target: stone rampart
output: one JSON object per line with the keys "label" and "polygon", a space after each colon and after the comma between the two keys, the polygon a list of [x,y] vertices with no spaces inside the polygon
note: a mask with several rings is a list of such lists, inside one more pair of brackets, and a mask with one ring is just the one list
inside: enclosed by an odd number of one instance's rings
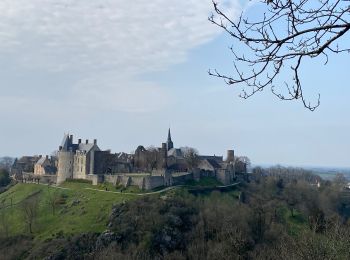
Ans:
{"label": "stone rampart", "polygon": [[193,173],[183,172],[181,173],[177,173],[172,175],[172,184],[174,185],[178,185],[185,184],[186,181],[194,179],[193,178]]}
{"label": "stone rampart", "polygon": [[148,176],[144,178],[144,189],[146,190],[150,190],[159,187],[164,186],[164,177],[160,176]]}
{"label": "stone rampart", "polygon": [[130,185],[133,186],[137,186],[141,189],[144,189],[144,182],[145,176],[139,176],[141,177],[135,176],[131,176],[130,179],[131,177]]}

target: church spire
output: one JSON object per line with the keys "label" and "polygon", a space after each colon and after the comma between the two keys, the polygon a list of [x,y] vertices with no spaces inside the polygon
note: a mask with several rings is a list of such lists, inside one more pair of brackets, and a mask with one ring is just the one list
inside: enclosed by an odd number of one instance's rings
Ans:
{"label": "church spire", "polygon": [[168,139],[166,140],[171,141],[171,134],[170,129],[169,127],[168,134]]}
{"label": "church spire", "polygon": [[170,127],[168,131],[167,145],[167,149],[168,151],[173,148],[173,143],[171,139],[171,136]]}

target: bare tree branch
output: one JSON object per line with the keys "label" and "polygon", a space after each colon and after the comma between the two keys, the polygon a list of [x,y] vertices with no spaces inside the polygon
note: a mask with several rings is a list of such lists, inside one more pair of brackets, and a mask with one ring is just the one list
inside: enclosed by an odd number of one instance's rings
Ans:
{"label": "bare tree branch", "polygon": [[[350,53],[350,48],[340,48],[336,42],[350,30],[350,0],[261,0],[266,9],[261,18],[256,21],[249,20],[243,12],[236,22],[221,10],[218,3],[213,1],[215,13],[209,17],[209,21],[222,29],[231,36],[234,41],[238,41],[240,47],[245,46],[247,52],[240,53],[240,48],[235,45],[230,48],[234,58],[234,66],[233,75],[226,75],[214,70],[209,70],[209,75],[221,78],[229,85],[244,84],[240,97],[247,99],[259,91],[263,91],[267,87],[271,88],[273,94],[282,100],[296,100],[300,99],[305,107],[313,112],[320,104],[320,93],[316,102],[312,104],[305,99],[300,76],[300,69],[305,58],[315,58],[321,55],[325,57],[327,65],[329,53]],[[288,69],[292,70],[293,78],[291,83],[284,82],[288,94],[283,94],[276,91],[276,82],[282,71]]]}

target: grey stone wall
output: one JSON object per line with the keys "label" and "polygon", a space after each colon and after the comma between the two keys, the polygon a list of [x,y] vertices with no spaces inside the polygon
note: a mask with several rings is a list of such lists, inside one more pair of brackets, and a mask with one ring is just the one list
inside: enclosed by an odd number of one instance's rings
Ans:
{"label": "grey stone wall", "polygon": [[133,186],[137,186],[141,189],[144,189],[145,188],[144,185],[145,187],[144,182],[145,176],[135,177],[137,176],[131,176],[133,177],[129,177],[131,178],[130,185]]}
{"label": "grey stone wall", "polygon": [[57,182],[57,175],[41,175],[40,178],[40,183],[47,184],[53,184]]}
{"label": "grey stone wall", "polygon": [[88,174],[90,175],[86,175],[85,179],[92,181],[93,186],[94,185],[97,185],[104,182],[105,181],[104,176],[105,175]]}
{"label": "grey stone wall", "polygon": [[174,175],[172,177],[172,181],[173,181],[172,185],[180,185],[185,183],[186,181],[194,179],[193,178],[193,173],[186,173],[188,172],[182,174],[178,174],[178,176]]}
{"label": "grey stone wall", "polygon": [[232,174],[228,171],[224,169],[219,169],[217,172],[216,178],[225,185],[228,185],[232,183]]}
{"label": "grey stone wall", "polygon": [[146,176],[148,177],[144,177],[144,189],[146,190],[150,190],[159,187],[164,186],[164,177],[160,176]]}
{"label": "grey stone wall", "polygon": [[121,176],[117,175],[104,175],[104,178],[105,182],[112,183],[110,184],[117,185],[121,180]]}

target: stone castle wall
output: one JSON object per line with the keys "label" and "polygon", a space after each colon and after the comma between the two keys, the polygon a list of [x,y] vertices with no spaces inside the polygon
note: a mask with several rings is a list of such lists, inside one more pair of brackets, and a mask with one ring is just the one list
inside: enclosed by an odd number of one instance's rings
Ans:
{"label": "stone castle wall", "polygon": [[164,177],[160,176],[146,176],[148,177],[144,177],[144,189],[146,190],[150,190],[159,187],[164,186]]}
{"label": "stone castle wall", "polygon": [[143,176],[137,177],[139,176],[135,177],[137,176],[134,176],[130,177],[130,184],[128,185],[132,186],[136,186],[140,188],[140,189],[144,189],[144,181],[145,177]]}
{"label": "stone castle wall", "polygon": [[193,173],[184,172],[182,173],[177,173],[177,174],[172,176],[172,185],[179,185],[184,184],[187,182],[185,181],[192,180],[193,178]]}
{"label": "stone castle wall", "polygon": [[218,180],[225,185],[228,185],[232,183],[232,179],[233,179],[232,173],[228,171],[223,169],[219,169],[217,172],[216,176],[217,180]]}
{"label": "stone castle wall", "polygon": [[88,175],[86,175],[84,179],[89,180],[91,181],[93,185],[97,185],[104,182],[105,180],[104,175],[100,175],[90,174]]}

